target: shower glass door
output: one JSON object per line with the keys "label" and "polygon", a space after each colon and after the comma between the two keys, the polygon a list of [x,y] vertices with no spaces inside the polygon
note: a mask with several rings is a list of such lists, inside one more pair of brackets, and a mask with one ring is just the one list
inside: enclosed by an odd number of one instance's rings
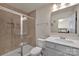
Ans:
{"label": "shower glass door", "polygon": [[17,48],[18,48],[21,42],[20,35],[20,16],[14,14],[1,10],[0,11],[0,55],[2,55]]}

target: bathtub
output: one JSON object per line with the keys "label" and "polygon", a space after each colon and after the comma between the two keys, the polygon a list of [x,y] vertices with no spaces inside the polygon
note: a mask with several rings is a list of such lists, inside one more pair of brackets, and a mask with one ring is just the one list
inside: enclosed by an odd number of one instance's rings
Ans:
{"label": "bathtub", "polygon": [[[4,55],[1,56],[21,56],[21,52],[20,54],[21,50],[21,48],[18,48],[14,50],[4,54]],[[29,45],[25,45],[24,47],[23,45],[23,56],[27,56],[31,53],[29,53],[33,47]]]}

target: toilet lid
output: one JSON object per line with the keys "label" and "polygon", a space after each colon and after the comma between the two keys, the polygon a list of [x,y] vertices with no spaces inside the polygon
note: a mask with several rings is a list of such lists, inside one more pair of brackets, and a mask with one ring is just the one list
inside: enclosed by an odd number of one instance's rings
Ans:
{"label": "toilet lid", "polygon": [[42,50],[42,48],[38,47],[36,47],[31,50],[31,54],[35,55],[40,53]]}

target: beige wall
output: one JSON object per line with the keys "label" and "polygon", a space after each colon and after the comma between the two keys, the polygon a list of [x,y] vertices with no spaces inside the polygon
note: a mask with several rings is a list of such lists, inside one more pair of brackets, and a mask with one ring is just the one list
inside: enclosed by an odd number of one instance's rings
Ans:
{"label": "beige wall", "polygon": [[[30,37],[31,41],[30,41],[31,43],[30,43],[32,46],[36,46],[36,28],[35,28],[35,23],[36,23],[36,10],[33,11],[32,12],[28,13],[29,16],[33,17],[33,19],[30,19],[30,18],[28,19],[29,26],[28,26],[29,27],[27,31],[29,30],[30,33],[29,33],[29,36],[31,35],[31,37]],[[30,30],[29,30],[30,29]]]}
{"label": "beige wall", "polygon": [[35,29],[35,19],[28,19],[27,22],[27,28],[28,34],[27,35],[28,43],[32,46],[36,46],[36,42]]}
{"label": "beige wall", "polygon": [[36,9],[36,33],[37,39],[40,38],[45,38],[49,36],[50,34],[50,17],[52,9],[52,4],[48,4],[50,5],[47,5],[43,7]]}

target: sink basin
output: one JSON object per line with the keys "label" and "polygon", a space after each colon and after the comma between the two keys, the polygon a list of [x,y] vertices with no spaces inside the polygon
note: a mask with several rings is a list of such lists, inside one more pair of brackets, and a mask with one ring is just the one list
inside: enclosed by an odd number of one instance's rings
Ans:
{"label": "sink basin", "polygon": [[74,40],[63,37],[50,37],[46,39],[49,41],[54,41],[66,43],[76,43],[76,41]]}
{"label": "sink basin", "polygon": [[56,40],[69,43],[74,43],[74,41],[70,39],[63,37],[61,37],[57,39]]}
{"label": "sink basin", "polygon": [[66,39],[58,39],[61,41],[65,42],[74,43],[72,40]]}
{"label": "sink basin", "polygon": [[62,38],[58,37],[50,37],[46,39],[47,42],[51,42],[56,43],[63,45],[74,47],[79,48],[79,40],[75,39]]}

